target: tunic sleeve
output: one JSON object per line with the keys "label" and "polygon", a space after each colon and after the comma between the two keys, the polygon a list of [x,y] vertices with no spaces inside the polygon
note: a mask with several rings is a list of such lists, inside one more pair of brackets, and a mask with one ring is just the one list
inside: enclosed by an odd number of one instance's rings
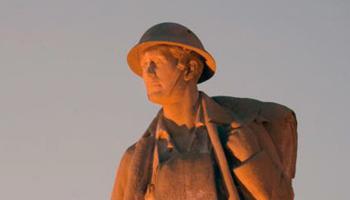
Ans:
{"label": "tunic sleeve", "polygon": [[249,159],[233,170],[240,183],[244,185],[244,186],[255,199],[264,200],[278,200],[282,199],[285,200],[289,200],[293,199],[293,191],[291,186],[291,182],[277,166],[273,162],[270,158],[265,151],[261,151]]}
{"label": "tunic sleeve", "polygon": [[[240,160],[240,164],[234,167],[233,172],[239,182],[255,199],[268,200],[290,200],[294,198],[294,195],[291,183],[291,179],[285,171],[279,155],[278,155],[276,147],[269,134],[260,122],[260,120],[256,119],[231,132],[232,134],[228,136],[229,138],[226,144],[232,155]],[[245,153],[244,155],[251,155],[249,156],[243,156],[243,160],[240,152],[249,152],[249,154]]]}
{"label": "tunic sleeve", "polygon": [[129,147],[122,157],[118,169],[117,167],[116,175],[113,188],[111,195],[111,200],[123,200],[124,196],[125,188],[127,183],[128,175],[128,171],[129,166],[134,150],[134,145],[130,147]]}

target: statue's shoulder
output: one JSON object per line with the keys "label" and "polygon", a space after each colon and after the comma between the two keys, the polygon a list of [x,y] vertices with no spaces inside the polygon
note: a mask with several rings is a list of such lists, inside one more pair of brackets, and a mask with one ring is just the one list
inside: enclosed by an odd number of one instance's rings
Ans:
{"label": "statue's shoulder", "polygon": [[266,102],[255,99],[249,98],[244,98],[228,96],[213,96],[212,99],[219,104],[225,108],[228,109],[236,115],[243,121],[248,121],[258,116],[263,117],[267,117],[265,118],[274,121],[279,119],[288,118],[295,118],[294,111],[286,106],[278,103],[272,102]]}
{"label": "statue's shoulder", "polygon": [[135,151],[136,145],[136,143],[133,144],[127,148],[125,153],[130,154],[131,154]]}
{"label": "statue's shoulder", "polygon": [[223,107],[229,110],[243,122],[248,124],[253,121],[261,124],[269,134],[274,143],[281,158],[285,173],[291,178],[295,177],[295,172],[297,152],[297,120],[294,111],[286,106],[272,102],[265,102],[249,98],[243,98],[224,96],[216,96],[211,98]]}
{"label": "statue's shoulder", "polygon": [[133,155],[135,151],[136,145],[138,143],[135,143],[130,146],[124,151],[123,158],[127,160],[131,160],[130,159]]}
{"label": "statue's shoulder", "polygon": [[128,147],[124,152],[121,158],[120,167],[122,171],[130,167],[130,164],[135,153],[135,151],[137,143],[134,143],[134,144]]}
{"label": "statue's shoulder", "polygon": [[129,164],[135,152],[136,144],[138,143],[134,143],[125,150],[122,156],[122,160],[123,162],[123,159],[125,164],[123,165],[127,165],[125,167],[129,166]]}

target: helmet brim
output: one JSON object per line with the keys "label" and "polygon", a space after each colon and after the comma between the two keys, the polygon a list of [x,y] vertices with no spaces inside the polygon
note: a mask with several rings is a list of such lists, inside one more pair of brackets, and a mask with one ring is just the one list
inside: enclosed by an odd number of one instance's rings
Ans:
{"label": "helmet brim", "polygon": [[180,43],[167,41],[146,41],[148,42],[143,42],[134,46],[129,52],[127,57],[127,61],[130,68],[134,73],[141,77],[142,77],[142,69],[140,65],[140,57],[142,52],[146,49],[153,46],[164,45],[169,45],[181,47],[191,50],[195,52],[201,56],[204,60],[204,66],[202,74],[197,83],[201,83],[211,78],[214,74],[216,70],[216,66],[215,61],[211,55],[207,52],[201,49],[191,46]]}

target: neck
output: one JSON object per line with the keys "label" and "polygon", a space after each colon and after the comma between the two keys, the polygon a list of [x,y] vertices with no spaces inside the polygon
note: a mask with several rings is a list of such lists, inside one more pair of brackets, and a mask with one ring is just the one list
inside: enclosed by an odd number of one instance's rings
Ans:
{"label": "neck", "polygon": [[196,104],[198,100],[199,94],[197,87],[193,88],[188,88],[184,90],[183,97],[178,101],[174,103],[165,105],[162,106],[164,115],[166,118],[171,120],[177,124],[179,126],[185,125],[189,129],[195,126],[196,108]]}

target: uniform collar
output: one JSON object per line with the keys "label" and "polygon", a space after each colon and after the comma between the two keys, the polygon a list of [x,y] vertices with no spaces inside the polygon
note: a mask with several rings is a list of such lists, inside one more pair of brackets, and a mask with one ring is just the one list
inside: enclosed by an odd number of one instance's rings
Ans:
{"label": "uniform collar", "polygon": [[201,101],[200,111],[201,113],[200,115],[203,119],[200,120],[203,122],[204,122],[204,117],[203,108],[206,108],[208,119],[211,122],[218,124],[231,124],[234,119],[233,115],[226,109],[225,109],[202,91],[200,91]]}
{"label": "uniform collar", "polygon": [[[199,96],[196,110],[195,125],[197,127],[205,126],[204,112],[204,108],[206,108],[208,119],[211,122],[217,124],[230,124],[235,121],[233,115],[222,107],[222,106],[217,103],[211,98],[203,92],[199,90]],[[148,128],[151,133],[155,133],[156,138],[163,138],[169,140],[169,135],[167,131],[167,129],[164,123],[164,118],[163,109],[161,109],[158,113],[155,123],[151,123],[153,124]]]}

